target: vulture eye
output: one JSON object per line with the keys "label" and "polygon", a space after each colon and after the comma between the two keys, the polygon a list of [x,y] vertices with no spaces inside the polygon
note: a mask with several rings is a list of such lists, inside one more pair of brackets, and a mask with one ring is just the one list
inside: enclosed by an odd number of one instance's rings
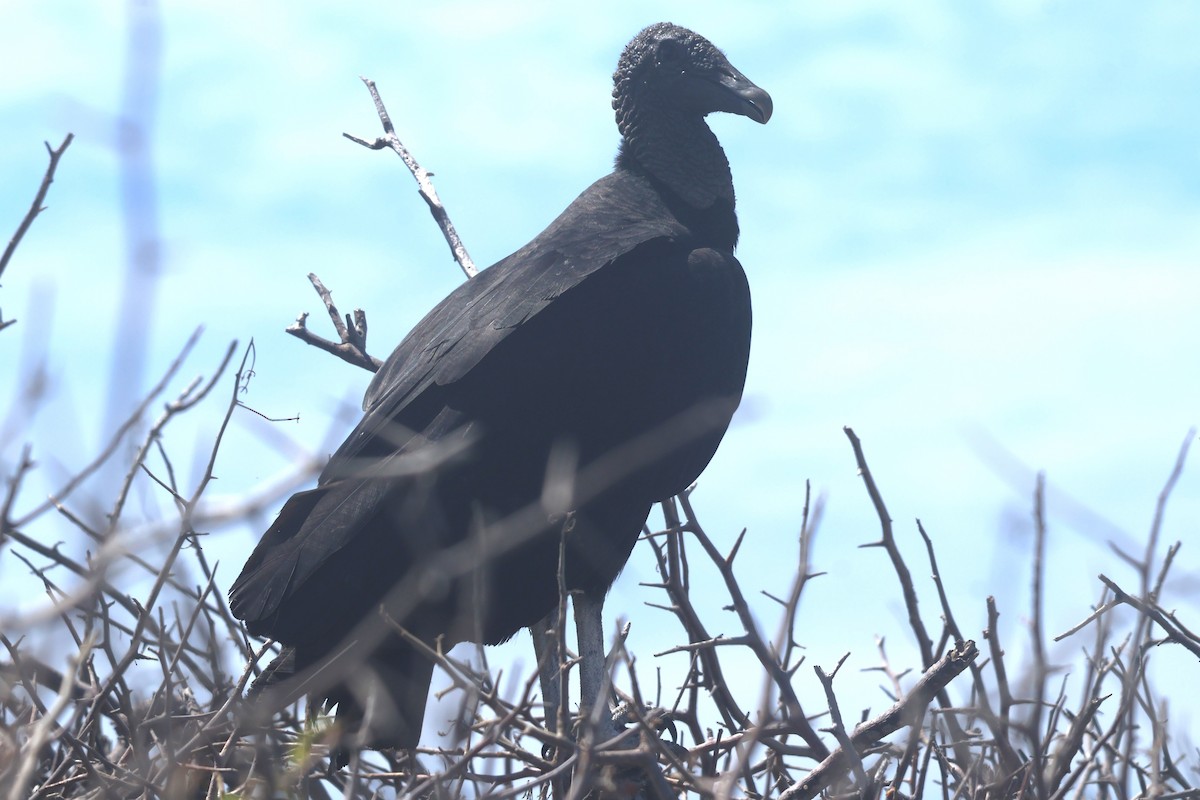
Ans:
{"label": "vulture eye", "polygon": [[687,51],[684,45],[677,39],[668,38],[658,42],[656,53],[656,62],[660,65],[666,65],[670,66],[677,65],[685,59]]}

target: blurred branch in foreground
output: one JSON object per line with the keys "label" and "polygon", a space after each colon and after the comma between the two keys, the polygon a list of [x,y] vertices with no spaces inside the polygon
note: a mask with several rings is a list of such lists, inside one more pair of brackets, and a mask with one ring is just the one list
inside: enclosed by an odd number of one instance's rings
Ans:
{"label": "blurred branch in foreground", "polygon": [[[0,277],[2,277],[19,244],[37,216],[46,209],[44,202],[58,166],[59,161],[74,138],[74,134],[68,133],[58,148],[52,148],[48,142],[44,142],[50,160],[30,208],[18,226],[0,258]],[[16,322],[15,318],[5,321],[0,313],[0,331]]]}
{"label": "blurred branch in foreground", "polygon": [[[45,613],[20,618],[27,634],[65,636],[75,646],[50,659],[7,631],[2,638],[8,658],[0,668],[0,777],[6,795],[84,797],[239,793],[367,796],[392,789],[405,796],[573,796],[584,785],[606,791],[625,786],[654,797],[918,797],[934,791],[961,796],[1038,797],[1089,796],[1108,786],[1119,796],[1194,797],[1194,762],[1171,736],[1167,700],[1147,678],[1144,656],[1158,643],[1194,646],[1194,634],[1156,598],[1106,594],[1088,620],[1095,630],[1084,661],[1086,681],[1070,696],[1034,663],[1010,663],[999,644],[997,605],[988,597],[987,661],[979,663],[974,644],[961,635],[944,591],[937,626],[924,621],[939,657],[913,671],[882,662],[895,696],[886,711],[851,727],[838,708],[864,706],[863,699],[837,696],[836,672],[816,674],[829,706],[815,717],[801,708],[797,688],[815,678],[801,669],[803,589],[816,574],[808,561],[821,510],[804,507],[795,570],[783,593],[745,584],[735,571],[739,551],[756,544],[740,536],[728,552],[719,551],[700,524],[688,494],[664,504],[667,528],[645,534],[647,552],[658,564],[662,602],[678,622],[676,644],[664,642],[663,653],[687,653],[691,665],[670,699],[648,703],[634,656],[619,637],[609,658],[629,733],[619,746],[597,747],[556,731],[542,716],[534,670],[519,679],[515,696],[502,693],[498,677],[433,650],[427,653],[451,677],[448,692],[461,700],[451,744],[423,748],[417,765],[389,752],[357,754],[346,771],[329,770],[327,723],[294,706],[262,727],[242,716],[241,693],[267,648],[254,648],[231,617],[197,535],[196,514],[211,471],[189,490],[176,484],[166,453],[159,467],[135,466],[175,502],[178,515],[163,563],[150,564],[131,546],[119,522],[99,536],[96,554],[79,559],[6,524],[7,552],[27,563],[50,597]],[[718,636],[696,602],[695,574],[715,569],[741,631]],[[191,383],[170,403],[156,428],[205,399],[232,351],[210,379]],[[760,588],[783,609],[778,636],[768,639],[746,597]],[[730,672],[725,664],[736,649],[758,663],[757,675]],[[131,567],[152,579],[131,589],[111,579]],[[1160,591],[1177,546],[1158,565],[1150,588]],[[225,413],[231,413],[245,372],[237,372]],[[67,508],[55,508],[60,525],[77,525]],[[1118,601],[1134,609],[1131,620],[1113,616]],[[1028,696],[1041,692],[1048,699],[1035,714]],[[1019,694],[1010,676],[1026,674]],[[960,687],[955,677],[966,670],[972,677]],[[178,579],[195,570],[197,582]]]}

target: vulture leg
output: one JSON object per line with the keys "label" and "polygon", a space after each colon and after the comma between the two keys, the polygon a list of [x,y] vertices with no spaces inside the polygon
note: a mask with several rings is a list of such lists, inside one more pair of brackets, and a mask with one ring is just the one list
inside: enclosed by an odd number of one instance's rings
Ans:
{"label": "vulture leg", "polygon": [[573,595],[574,612],[580,661],[580,714],[596,720],[594,739],[596,743],[607,741],[615,737],[619,732],[613,722],[608,700],[611,690],[606,661],[605,640],[602,617],[603,597],[595,598],[583,592]]}
{"label": "vulture leg", "polygon": [[553,732],[557,732],[560,704],[562,697],[561,671],[562,657],[559,647],[558,635],[559,621],[558,607],[555,608],[530,628],[538,665],[546,727]]}

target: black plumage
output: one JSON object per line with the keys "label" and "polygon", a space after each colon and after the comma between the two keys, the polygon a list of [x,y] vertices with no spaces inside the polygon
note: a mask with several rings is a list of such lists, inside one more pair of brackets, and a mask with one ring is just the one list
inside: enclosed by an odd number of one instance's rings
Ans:
{"label": "black plumage", "polygon": [[556,607],[560,539],[564,540],[567,588],[601,599],[623,567],[654,502],[680,492],[695,480],[714,454],[741,396],[750,344],[751,310],[747,279],[732,252],[739,237],[728,161],[703,116],[723,110],[766,122],[772,109],[770,97],[738,72],[709,41],[690,31],[664,22],[645,29],[626,47],[615,75],[613,102],[622,139],[614,171],[591,186],[529,244],[458,287],[420,321],[379,370],[364,399],[365,416],[327,465],[315,489],[292,496],[253,553],[230,592],[232,610],[254,635],[274,637],[288,647],[258,683],[282,686],[289,699],[306,693],[339,705],[338,718],[353,728],[365,725],[370,745],[412,747],[419,736],[432,665],[376,613],[379,608],[421,640],[501,642]]}

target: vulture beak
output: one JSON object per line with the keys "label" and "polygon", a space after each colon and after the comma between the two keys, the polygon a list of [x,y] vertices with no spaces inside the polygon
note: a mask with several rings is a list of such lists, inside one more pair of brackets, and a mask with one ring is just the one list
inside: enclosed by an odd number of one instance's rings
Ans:
{"label": "vulture beak", "polygon": [[706,76],[693,78],[685,89],[692,102],[706,113],[719,111],[743,115],[764,125],[773,113],[773,103],[769,94],[752,82],[730,64],[724,63],[713,73]]}

